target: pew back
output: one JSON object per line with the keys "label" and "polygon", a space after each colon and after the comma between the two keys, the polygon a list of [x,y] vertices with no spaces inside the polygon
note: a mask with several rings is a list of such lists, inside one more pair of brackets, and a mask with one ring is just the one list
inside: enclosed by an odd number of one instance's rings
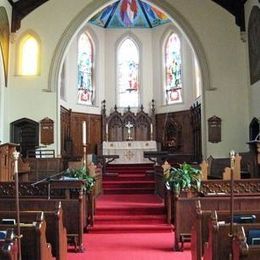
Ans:
{"label": "pew back", "polygon": [[[57,260],[61,260],[66,259],[67,251],[67,234],[63,224],[63,214],[61,206],[57,209],[53,209],[53,211],[44,211],[44,217],[46,221],[47,225],[46,230],[46,236],[47,242],[52,245],[52,255],[56,257]],[[20,211],[20,222],[27,224],[34,222],[36,218],[40,211]],[[17,216],[15,211],[0,211],[0,221],[3,219],[16,219],[16,215]]]}
{"label": "pew back", "polygon": [[[82,200],[78,199],[50,199],[52,200],[44,199],[20,199],[20,210],[41,210],[45,212],[50,211],[58,207],[60,202],[63,210],[63,222],[65,227],[67,231],[67,235],[70,239],[72,237],[76,244],[75,245],[77,248],[79,245],[79,250],[83,250],[83,205]],[[3,199],[5,200],[0,199],[0,210],[15,211],[16,207],[15,200],[11,199]]]}
{"label": "pew back", "polygon": [[232,242],[232,254],[233,260],[256,260],[260,259],[260,245],[249,245],[247,244],[247,240],[244,228],[245,227],[241,226],[237,228],[236,233]]}
{"label": "pew back", "polygon": [[[22,237],[21,241],[21,245],[22,259],[29,260],[29,259],[40,260],[53,260],[53,257],[51,251],[51,246],[46,240],[46,223],[44,219],[43,218],[43,214],[44,213],[40,212],[34,222],[30,224],[21,224],[20,228],[21,230]],[[7,229],[9,228],[16,229],[16,225],[10,225],[0,224],[0,230]]]}
{"label": "pew back", "polygon": [[7,229],[6,232],[6,236],[4,239],[0,239],[0,259],[3,260],[18,260],[17,241],[15,237],[15,234],[13,229]]}
{"label": "pew back", "polygon": [[[197,197],[189,198],[175,197],[174,206],[174,217],[173,222],[175,229],[175,249],[177,250],[181,249],[179,247],[180,237],[182,233],[191,233],[192,228],[192,224],[196,217],[196,201],[200,200],[202,210],[229,210],[230,206],[230,197],[226,196],[210,196],[208,197]],[[259,201],[260,197],[247,196],[243,197],[244,196],[234,197],[234,210],[253,210],[260,209],[260,205]]]}
{"label": "pew back", "polygon": [[[197,208],[196,211],[196,217],[193,223],[192,230],[191,250],[192,258],[193,260],[197,259],[201,259],[201,257],[204,253],[204,249],[203,245],[208,241],[209,232],[208,234],[208,222],[209,222],[211,218],[212,212],[211,210],[201,210],[201,208]],[[245,215],[243,216],[255,215],[256,219],[256,221],[260,222],[260,209],[258,210],[236,210],[234,211],[234,215]],[[219,210],[218,212],[217,210],[218,219],[219,221],[223,221],[229,224],[231,219],[230,215],[230,211],[228,210]]]}
{"label": "pew back", "polygon": [[[232,252],[232,242],[233,238],[230,234],[230,224],[223,224],[217,221],[213,220],[212,219],[209,223],[209,232],[208,243],[207,241],[204,251],[204,260],[210,260],[229,259],[229,257]],[[234,224],[234,231],[236,232],[237,229],[242,226],[247,230],[252,228],[253,229],[259,229],[260,227],[260,223],[246,223],[242,224]]]}

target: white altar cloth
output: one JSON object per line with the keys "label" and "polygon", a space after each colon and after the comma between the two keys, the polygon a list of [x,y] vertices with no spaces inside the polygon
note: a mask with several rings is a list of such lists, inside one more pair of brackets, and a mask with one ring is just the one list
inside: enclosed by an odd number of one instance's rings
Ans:
{"label": "white altar cloth", "polygon": [[146,151],[157,151],[157,146],[156,141],[124,141],[120,142],[103,142],[103,155],[120,155],[118,156],[120,157],[111,163],[118,164],[125,164],[144,163],[150,163],[152,162],[148,159],[143,157],[143,152]]}

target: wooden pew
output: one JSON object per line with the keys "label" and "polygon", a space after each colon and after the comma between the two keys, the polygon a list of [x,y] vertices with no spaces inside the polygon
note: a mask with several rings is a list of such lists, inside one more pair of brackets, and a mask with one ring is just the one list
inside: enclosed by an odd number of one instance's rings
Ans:
{"label": "wooden pew", "polygon": [[[51,244],[52,248],[52,255],[56,257],[57,260],[65,260],[67,257],[67,233],[64,227],[63,222],[63,212],[61,207],[61,203],[59,203],[57,208],[52,210],[44,211],[44,217],[47,224],[46,232],[46,236],[47,242]],[[39,214],[39,211],[20,211],[20,221],[23,223],[32,223],[35,219],[36,214]],[[16,211],[0,211],[0,221],[3,219],[16,219]],[[0,208],[1,210],[1,205]]]}
{"label": "wooden pew", "polygon": [[[65,199],[77,199],[82,201],[83,207],[83,227],[88,227],[92,226],[94,221],[95,205],[95,191],[88,194],[84,191],[85,183],[83,180],[68,180],[64,181],[58,180],[53,180],[50,182],[43,182],[35,185],[35,184],[31,182],[27,182],[19,183],[19,190],[20,198],[26,198]],[[15,194],[15,182],[0,182],[0,198],[14,198]]]}
{"label": "wooden pew", "polygon": [[[222,179],[225,168],[230,166],[230,158],[214,158],[210,155],[208,159],[207,157],[208,169],[208,178],[211,179]],[[238,153],[241,157],[241,178],[252,178],[257,175],[255,174],[257,165],[255,164],[253,155],[250,153]]]}
{"label": "wooden pew", "polygon": [[[205,245],[204,251],[204,255],[203,259],[206,260],[210,260],[231,259],[229,258],[232,252],[233,237],[231,236],[230,235],[230,224],[228,223],[223,223],[218,221],[218,216],[216,211],[214,211],[208,225],[209,231],[208,241]],[[260,223],[245,223],[241,224],[234,224],[234,233],[236,233],[239,228],[242,227],[246,230],[253,229],[260,229]]]}
{"label": "wooden pew", "polygon": [[[20,225],[21,233],[22,234],[21,245],[22,259],[25,260],[53,260],[53,257],[51,251],[51,246],[46,240],[46,223],[44,219],[44,213],[42,212],[37,212],[37,216],[36,217],[35,222],[23,224]],[[2,230],[10,228],[15,229],[17,225],[12,225],[0,224],[0,230]]]}
{"label": "wooden pew", "polygon": [[[173,219],[173,223],[175,230],[175,250],[179,251],[180,249],[181,236],[184,234],[191,234],[192,227],[192,223],[193,223],[196,217],[196,201],[200,200],[202,210],[229,210],[230,206],[230,196],[215,196],[201,197],[185,198],[176,196],[174,202]],[[235,207],[234,210],[253,210],[260,209],[260,203],[259,205],[260,196],[256,197],[250,196],[238,196],[234,198],[234,203]]]}
{"label": "wooden pew", "polygon": [[18,259],[17,242],[13,229],[7,229],[6,231],[6,235],[5,239],[0,239],[0,259],[3,260],[16,260]]}
{"label": "wooden pew", "polygon": [[232,254],[233,260],[259,260],[260,258],[260,245],[248,245],[247,240],[247,239],[244,228],[245,227],[241,226],[237,228],[236,233],[232,242]]}
{"label": "wooden pew", "polygon": [[[202,210],[201,208],[200,201],[196,201],[196,217],[194,221],[193,222],[192,229],[191,234],[192,232],[191,241],[191,248],[192,260],[201,259],[202,255],[204,254],[204,250],[203,246],[208,240],[208,223],[210,219],[212,214],[212,210]],[[234,211],[234,215],[242,215],[247,216],[252,214],[256,216],[256,221],[257,219],[260,223],[260,208],[259,206],[259,210],[254,209],[250,210],[236,210]],[[228,210],[218,210],[217,212],[218,216],[218,220],[221,221],[230,222],[230,211]]]}
{"label": "wooden pew", "polygon": [[[45,199],[32,199],[29,198],[25,199],[20,199],[20,210],[34,210],[51,211],[56,208],[61,201],[61,206],[63,210],[63,219],[64,225],[67,231],[68,242],[73,243],[76,251],[84,251],[83,242],[83,204],[81,198],[77,199],[49,199],[51,200]],[[0,210],[15,211],[15,199],[0,199]]]}

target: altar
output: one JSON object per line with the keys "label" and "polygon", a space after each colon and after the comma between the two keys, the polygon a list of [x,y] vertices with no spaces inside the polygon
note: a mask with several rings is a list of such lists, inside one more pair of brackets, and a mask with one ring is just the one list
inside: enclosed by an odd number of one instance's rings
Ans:
{"label": "altar", "polygon": [[119,158],[114,160],[111,164],[125,164],[146,163],[151,163],[150,159],[144,158],[144,151],[157,151],[157,146],[156,141],[120,141],[111,142],[113,141],[109,141],[107,142],[103,142],[103,155],[119,155]]}

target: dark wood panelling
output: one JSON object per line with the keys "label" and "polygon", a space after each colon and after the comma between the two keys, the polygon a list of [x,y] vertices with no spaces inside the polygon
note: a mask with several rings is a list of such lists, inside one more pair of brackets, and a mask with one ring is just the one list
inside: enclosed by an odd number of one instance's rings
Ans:
{"label": "dark wood panelling", "polygon": [[86,124],[87,140],[87,154],[96,153],[97,151],[97,145],[101,143],[101,117],[102,116],[98,115],[79,113],[67,111],[63,109],[61,112],[61,121],[65,120],[61,124],[61,138],[66,141],[66,137],[68,141],[71,142],[71,154],[68,153],[64,147],[68,146],[68,142],[63,141],[62,145],[66,155],[72,159],[81,159],[83,156],[83,147],[82,128],[82,124],[85,120]]}
{"label": "dark wood panelling", "polygon": [[201,104],[200,104],[196,102],[191,108],[190,110],[191,112],[191,122],[193,134],[193,149],[194,161],[196,161],[200,162],[202,159],[202,150],[201,131]]}
{"label": "dark wood panelling", "polygon": [[[193,154],[193,136],[191,124],[191,115],[190,111],[181,111],[179,112],[175,112],[160,114],[156,114],[157,137],[156,141],[161,143],[161,147],[163,151],[167,151],[177,153],[189,154]],[[170,137],[172,137],[172,141],[171,143]]]}
{"label": "dark wood panelling", "polygon": [[60,114],[61,124],[61,154],[63,158],[66,158],[71,156],[72,154],[72,143],[70,135],[70,126],[71,114],[71,110],[69,110],[61,106]]}

